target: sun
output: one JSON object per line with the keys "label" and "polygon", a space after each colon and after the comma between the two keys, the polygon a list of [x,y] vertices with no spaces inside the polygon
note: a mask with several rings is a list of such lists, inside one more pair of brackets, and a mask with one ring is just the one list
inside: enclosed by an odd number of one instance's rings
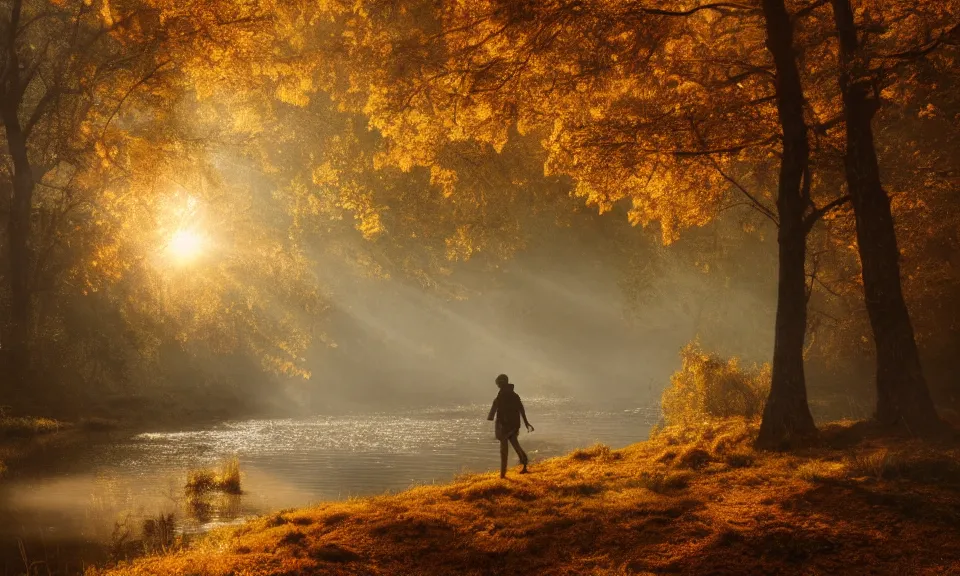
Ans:
{"label": "sun", "polygon": [[204,239],[195,231],[180,229],[172,235],[168,244],[167,249],[172,256],[179,261],[184,262],[190,261],[195,259],[203,252],[204,246]]}

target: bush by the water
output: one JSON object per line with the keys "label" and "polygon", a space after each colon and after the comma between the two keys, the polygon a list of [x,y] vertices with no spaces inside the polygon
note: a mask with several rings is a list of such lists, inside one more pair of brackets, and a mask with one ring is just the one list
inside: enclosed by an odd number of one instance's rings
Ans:
{"label": "bush by the water", "polygon": [[153,517],[146,518],[142,523],[142,544],[144,553],[148,554],[159,553],[163,553],[171,550],[176,542],[176,525],[174,513],[160,513]]}
{"label": "bush by the water", "polygon": [[212,492],[221,492],[229,494],[241,494],[241,477],[239,460],[235,457],[221,463],[219,470],[209,469],[196,469],[188,472],[185,488],[186,493],[191,496],[197,496]]}
{"label": "bush by the water", "polygon": [[770,386],[770,365],[742,367],[737,358],[725,359],[716,354],[704,352],[696,341],[685,346],[681,351],[682,367],[671,378],[671,384],[663,393],[661,403],[664,419],[667,425],[695,426],[711,420],[739,417],[753,419],[761,416]]}
{"label": "bush by the water", "polygon": [[59,421],[47,418],[21,417],[0,416],[0,436],[23,438],[56,432],[60,430],[61,424]]}

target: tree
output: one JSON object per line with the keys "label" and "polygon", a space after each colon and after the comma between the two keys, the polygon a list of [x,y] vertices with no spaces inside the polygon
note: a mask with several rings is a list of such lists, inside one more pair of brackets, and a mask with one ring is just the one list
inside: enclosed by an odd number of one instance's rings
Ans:
{"label": "tree", "polygon": [[807,403],[803,361],[803,345],[806,328],[806,236],[809,226],[805,214],[810,203],[810,177],[808,131],[804,118],[804,95],[794,50],[791,17],[782,0],[762,0],[767,36],[767,47],[773,58],[777,76],[776,87],[777,104],[783,136],[783,149],[777,198],[779,225],[780,265],[776,338],[770,394],[765,407],[757,444],[766,447],[773,447],[792,438],[812,435],[817,431]]}
{"label": "tree", "polygon": [[37,208],[37,186],[44,186],[46,191],[65,190],[64,204],[71,207],[70,189],[88,164],[104,162],[104,137],[125,104],[139,90],[147,91],[162,83],[161,75],[168,62],[158,57],[151,40],[132,45],[122,39],[134,40],[134,19],[141,14],[136,11],[115,20],[108,3],[95,7],[87,3],[37,3],[18,0],[10,3],[0,22],[6,37],[0,69],[0,100],[11,186],[11,199],[6,226],[6,256],[8,265],[4,275],[10,297],[4,320],[3,342],[8,364],[15,379],[22,379],[29,364],[29,346],[35,322],[36,273],[40,273],[34,224]]}
{"label": "tree", "polygon": [[[846,178],[855,213],[858,246],[863,269],[863,292],[875,340],[877,359],[877,420],[886,425],[901,424],[918,434],[938,431],[940,422],[930,396],[921,365],[913,328],[901,288],[900,256],[889,198],[882,185],[872,126],[873,119],[880,106],[881,72],[869,70],[869,58],[861,48],[853,9],[849,0],[831,0],[839,42],[839,80],[846,131]],[[953,28],[923,47],[901,53],[900,57],[919,56],[930,51],[957,30],[960,24],[953,24]]]}
{"label": "tree", "polygon": [[[121,358],[145,372],[163,345],[188,346],[196,355],[245,353],[269,372],[304,376],[302,355],[323,305],[304,253],[286,235],[287,214],[271,203],[265,182],[236,181],[230,153],[245,135],[236,125],[223,126],[211,111],[223,106],[227,88],[274,39],[272,23],[259,6],[229,2],[16,2],[6,3],[0,21],[4,31],[0,69],[4,140],[0,191],[10,191],[3,256],[0,325],[4,358],[21,384],[72,369],[81,374],[111,358]],[[172,238],[203,223],[211,245],[200,266],[182,266],[165,248]],[[77,318],[95,318],[100,335],[113,334],[115,338],[78,337],[89,332]],[[88,372],[98,386],[103,372],[98,367]],[[192,88],[199,79],[207,93]]]}
{"label": "tree", "polygon": [[[705,4],[692,8],[650,7],[640,3],[571,2],[527,3],[489,1],[467,5],[440,4],[398,8],[374,1],[359,14],[347,9],[330,14],[349,30],[330,64],[348,71],[342,86],[332,83],[333,96],[365,113],[390,144],[380,162],[399,166],[424,165],[434,168],[453,143],[475,140],[498,151],[510,140],[510,128],[539,137],[546,152],[545,171],[573,179],[575,194],[605,212],[624,200],[630,204],[629,219],[637,225],[658,222],[665,242],[672,242],[683,228],[701,225],[716,217],[731,190],[780,227],[780,295],[774,357],[772,400],[761,440],[768,445],[815,430],[806,402],[803,372],[803,350],[808,292],[805,256],[805,240],[815,221],[844,202],[811,176],[801,83],[786,7],[767,15],[750,6],[726,3]],[[783,131],[783,159],[778,177],[770,178],[779,147]],[[778,181],[778,193],[767,194],[771,178]],[[456,171],[446,178],[456,192]]]}

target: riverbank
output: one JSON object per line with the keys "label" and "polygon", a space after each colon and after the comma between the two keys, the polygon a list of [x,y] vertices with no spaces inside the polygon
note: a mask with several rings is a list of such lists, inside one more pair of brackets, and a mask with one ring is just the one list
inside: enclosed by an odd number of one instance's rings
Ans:
{"label": "riverbank", "polygon": [[960,573],[960,447],[955,443],[933,447],[910,439],[894,440],[877,437],[863,424],[828,425],[820,446],[789,454],[757,453],[748,448],[754,429],[741,422],[729,422],[693,432],[668,429],[652,440],[614,451],[599,446],[536,464],[529,475],[500,480],[496,474],[469,475],[444,485],[417,487],[398,494],[338,502],[278,513],[205,536],[184,550],[145,558],[101,572],[106,575],[347,574],[558,574],[717,573],[943,574]]}
{"label": "riverbank", "polygon": [[39,417],[15,417],[0,415],[0,478],[7,472],[9,465],[37,448],[62,439],[62,434],[71,428],[54,419]]}
{"label": "riverbank", "polygon": [[0,415],[0,477],[4,476],[13,464],[54,447],[61,447],[83,442],[91,434],[116,431],[121,429],[116,421],[99,418],[83,419],[77,422],[63,422],[52,418],[28,416],[12,416]]}

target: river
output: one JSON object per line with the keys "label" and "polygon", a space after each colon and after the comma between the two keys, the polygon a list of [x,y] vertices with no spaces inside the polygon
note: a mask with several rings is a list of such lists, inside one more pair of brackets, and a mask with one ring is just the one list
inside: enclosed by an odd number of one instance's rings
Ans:
{"label": "river", "polygon": [[[228,422],[206,429],[140,434],[119,439],[93,436],[80,446],[46,452],[37,463],[11,475],[0,484],[0,536],[4,541],[41,539],[48,547],[58,541],[108,542],[127,530],[134,536],[144,519],[163,513],[176,513],[179,532],[196,532],[284,508],[303,506],[316,502],[402,490],[414,485],[446,482],[462,473],[496,470],[499,452],[491,424],[485,418],[489,405],[433,407],[412,411]],[[525,401],[535,433],[521,433],[520,442],[535,462],[600,442],[615,448],[646,439],[659,411],[652,406],[624,406],[620,409],[596,408],[566,399],[532,398]],[[201,510],[185,506],[183,487],[188,469],[213,466],[233,456],[240,460],[243,494],[237,497],[217,497]]]}

